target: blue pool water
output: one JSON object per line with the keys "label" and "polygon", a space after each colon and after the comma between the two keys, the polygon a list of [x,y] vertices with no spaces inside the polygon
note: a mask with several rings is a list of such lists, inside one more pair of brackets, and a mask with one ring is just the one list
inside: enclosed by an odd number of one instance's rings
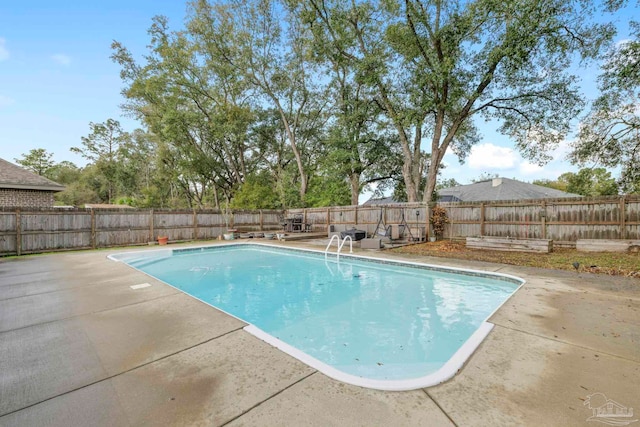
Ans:
{"label": "blue pool water", "polygon": [[114,257],[232,315],[237,317],[319,361],[351,376],[377,380],[404,380],[427,376],[439,370],[483,324],[489,315],[511,295],[522,282],[516,278],[467,272],[463,274],[421,266],[374,262],[370,260],[343,256],[336,263],[335,254],[327,259],[320,253],[279,249],[270,246],[241,244],[197,249],[121,254]]}

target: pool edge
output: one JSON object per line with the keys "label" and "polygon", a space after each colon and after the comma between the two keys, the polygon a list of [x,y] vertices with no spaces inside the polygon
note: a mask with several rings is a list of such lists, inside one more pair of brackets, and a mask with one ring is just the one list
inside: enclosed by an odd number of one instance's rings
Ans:
{"label": "pool edge", "polygon": [[[451,379],[458,373],[489,334],[495,325],[488,321],[503,306],[526,284],[526,280],[520,277],[508,274],[490,271],[451,267],[412,261],[388,259],[352,254],[342,254],[344,258],[363,259],[380,263],[407,265],[420,267],[437,271],[458,272],[462,271],[474,275],[488,277],[501,278],[518,285],[506,299],[490,313],[474,332],[440,369],[435,372],[425,376],[406,380],[381,380],[369,379],[348,374],[322,362],[266,332],[252,324],[229,313],[224,310],[198,298],[127,263],[120,260],[115,256],[132,253],[140,253],[144,251],[128,251],[106,255],[108,259],[115,262],[122,262],[129,267],[157,280],[189,296],[246,324],[242,329],[248,333],[333,379],[352,385],[383,391],[408,391],[435,386]],[[228,243],[196,246],[192,248],[171,248],[155,249],[150,252],[170,251],[175,252],[184,252],[200,249],[230,246],[254,246],[320,254],[324,251],[302,248],[291,248],[259,242],[230,242]]]}
{"label": "pool edge", "polygon": [[404,380],[375,380],[349,374],[330,366],[269,334],[252,324],[249,324],[242,329],[250,334],[331,378],[349,384],[366,388],[385,391],[408,391],[435,386],[454,377],[484,340],[493,328],[493,324],[485,321],[476,330],[442,367],[435,372],[425,376]]}

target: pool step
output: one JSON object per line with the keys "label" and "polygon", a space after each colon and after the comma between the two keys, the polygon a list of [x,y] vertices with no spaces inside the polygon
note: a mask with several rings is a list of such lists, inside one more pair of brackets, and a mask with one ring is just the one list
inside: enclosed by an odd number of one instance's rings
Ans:
{"label": "pool step", "polygon": [[326,238],[327,234],[326,232],[315,233],[313,232],[303,232],[299,233],[288,233],[280,240],[285,241],[293,241],[306,240],[322,238]]}

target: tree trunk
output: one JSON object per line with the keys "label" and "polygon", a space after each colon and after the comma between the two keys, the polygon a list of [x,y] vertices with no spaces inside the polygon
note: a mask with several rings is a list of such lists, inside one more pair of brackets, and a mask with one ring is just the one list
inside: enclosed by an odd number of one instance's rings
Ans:
{"label": "tree trunk", "polygon": [[360,184],[360,174],[358,173],[352,173],[349,178],[351,187],[351,205],[358,205],[359,198]]}
{"label": "tree trunk", "polygon": [[407,159],[406,155],[404,159],[403,170],[403,176],[405,184],[407,197],[407,201],[410,203],[417,202],[417,190],[414,184],[413,177],[413,163],[411,158]]}
{"label": "tree trunk", "polygon": [[282,121],[285,127],[286,134],[294,154],[300,175],[300,192],[301,202],[305,203],[304,202],[305,197],[307,189],[308,182],[300,152],[297,146],[295,137],[294,133],[291,128],[289,121],[286,116],[277,98],[274,97],[273,99],[276,105],[281,116]]}
{"label": "tree trunk", "polygon": [[420,150],[422,138],[422,122],[421,120],[415,125],[414,142],[412,158],[412,164],[413,184],[415,188],[416,195],[414,201],[418,201],[418,194],[420,190],[423,169],[422,164],[422,155]]}
{"label": "tree trunk", "polygon": [[424,192],[423,197],[423,202],[428,203],[430,202],[433,194],[434,193],[437,180],[438,167],[438,163],[434,162],[433,158],[436,153],[432,153],[432,161],[430,162],[429,169],[427,175],[427,181]]}
{"label": "tree trunk", "polygon": [[451,139],[447,139],[449,135],[446,136],[441,148],[440,143],[444,126],[445,111],[441,108],[437,113],[433,136],[431,143],[431,158],[429,163],[429,167],[427,175],[427,183],[426,183],[423,195],[423,202],[428,203],[430,202],[436,185],[438,170],[443,156],[448,146]]}
{"label": "tree trunk", "polygon": [[219,209],[218,210],[220,209],[219,197],[217,184],[216,186],[214,183],[213,187],[214,201],[215,205],[215,209]]}
{"label": "tree trunk", "polygon": [[[402,171],[405,184],[408,202],[416,202],[418,199],[417,189],[414,182],[414,161],[408,137],[400,117],[394,106],[389,98],[386,85],[378,78],[375,83],[380,95],[382,103],[387,114],[391,119],[399,135],[403,154],[403,167]],[[366,55],[370,55],[359,29],[356,24],[355,28],[357,31],[356,35],[360,46],[360,50]]]}
{"label": "tree trunk", "polygon": [[409,203],[418,201],[418,189],[415,184],[414,177],[414,158],[406,132],[393,106],[388,98],[385,88],[379,82],[378,86],[384,105],[397,130],[400,139],[403,155],[403,167],[402,171],[403,177],[405,183],[407,199]]}

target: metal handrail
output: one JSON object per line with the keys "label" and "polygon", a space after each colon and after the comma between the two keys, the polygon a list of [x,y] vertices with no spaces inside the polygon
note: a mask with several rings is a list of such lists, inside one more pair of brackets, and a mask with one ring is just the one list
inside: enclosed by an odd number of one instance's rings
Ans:
{"label": "metal handrail", "polygon": [[327,258],[327,254],[330,247],[335,237],[336,238],[337,238],[338,249],[337,250],[337,259],[339,262],[340,253],[343,247],[347,240],[348,239],[350,243],[350,253],[353,253],[353,242],[352,238],[348,234],[341,242],[339,234],[334,234],[331,238],[326,248],[325,249],[325,261]]}
{"label": "metal handrail", "polygon": [[325,250],[325,261],[327,258],[327,254],[330,247],[335,237],[336,239],[337,237],[338,252],[340,248],[340,236],[337,234],[336,234],[332,236]]}
{"label": "metal handrail", "polygon": [[339,261],[340,253],[342,248],[348,239],[350,243],[350,253],[354,253],[352,251],[353,245],[353,241],[351,237],[352,236],[347,235],[343,240],[338,249],[337,256],[338,261]]}

